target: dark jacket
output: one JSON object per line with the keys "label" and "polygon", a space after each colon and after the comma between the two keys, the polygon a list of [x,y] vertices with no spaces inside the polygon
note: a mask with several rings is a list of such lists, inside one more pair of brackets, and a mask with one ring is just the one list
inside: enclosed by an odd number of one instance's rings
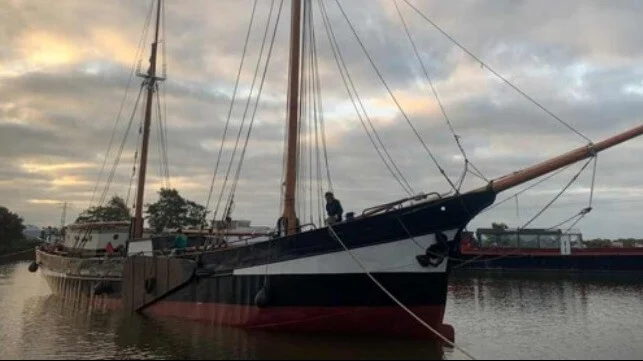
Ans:
{"label": "dark jacket", "polygon": [[329,202],[327,202],[326,206],[326,210],[328,214],[328,216],[335,216],[336,221],[342,221],[343,208],[342,208],[341,204],[338,199],[334,199]]}

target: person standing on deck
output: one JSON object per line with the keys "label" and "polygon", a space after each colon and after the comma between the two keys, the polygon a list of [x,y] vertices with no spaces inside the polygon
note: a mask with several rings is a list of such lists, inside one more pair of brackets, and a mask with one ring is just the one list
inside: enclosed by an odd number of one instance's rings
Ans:
{"label": "person standing on deck", "polygon": [[111,242],[112,241],[108,242],[105,248],[105,253],[107,256],[111,256],[115,253],[115,249],[112,244]]}
{"label": "person standing on deck", "polygon": [[328,215],[327,222],[329,224],[335,223],[337,222],[341,222],[342,220],[343,209],[339,200],[335,198],[333,192],[325,192],[326,204],[326,210]]}
{"label": "person standing on deck", "polygon": [[181,228],[179,228],[173,244],[171,248],[182,250],[186,248],[187,246],[187,236],[183,233]]}

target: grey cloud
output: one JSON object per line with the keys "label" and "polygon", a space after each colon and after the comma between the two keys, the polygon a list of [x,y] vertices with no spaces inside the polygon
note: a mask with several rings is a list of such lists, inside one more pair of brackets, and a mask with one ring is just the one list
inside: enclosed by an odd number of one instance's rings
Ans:
{"label": "grey cloud", "polygon": [[[573,49],[581,55],[591,55],[597,52],[615,52],[627,56],[640,56],[640,38],[632,30],[642,9],[638,1],[623,1],[616,5],[610,1],[597,1],[567,1],[554,7],[534,1],[497,1],[492,4],[482,1],[471,1],[465,7],[447,3],[424,3],[416,1],[410,1],[445,30],[464,44],[479,49],[487,48],[494,42],[502,42],[508,40],[512,42],[550,43]],[[404,5],[406,14],[427,29],[430,27],[411,9]]]}
{"label": "grey cloud", "polygon": [[[486,3],[475,1],[464,4],[416,2],[441,26],[487,62],[557,114],[596,141],[639,123],[641,95],[621,93],[625,85],[640,84],[642,71],[638,67],[641,41],[633,29],[642,10],[637,2],[566,2],[555,9],[536,1]],[[75,64],[0,79],[0,160],[9,165],[0,174],[0,199],[25,215],[29,222],[58,223],[60,206],[28,203],[28,199],[70,200],[80,212],[90,199],[120,100],[130,70],[105,49],[104,54]],[[251,1],[210,2],[167,2],[168,110],[168,150],[172,177],[184,196],[205,203],[250,15]],[[488,177],[496,177],[545,159],[547,155],[585,144],[582,140],[491,76],[483,89],[461,89],[451,83],[461,66],[479,66],[399,2],[455,128],[474,164]],[[249,145],[236,198],[235,217],[252,219],[254,223],[273,225],[279,212],[288,52],[287,46],[289,9],[285,7],[264,89],[264,96]],[[45,2],[10,9],[12,21],[3,23],[0,39],[13,46],[20,35],[32,30],[55,31],[81,47],[90,45],[91,26],[98,25],[114,29],[135,47],[149,1],[96,4],[78,1],[61,3],[52,13]],[[328,151],[334,186],[346,209],[360,212],[363,208],[406,195],[387,172],[354,114],[342,114],[340,121],[328,122],[326,128],[333,139]],[[427,106],[435,102],[426,87],[417,88],[423,77],[391,3],[341,1],[341,3],[386,80],[394,91],[424,92]],[[418,191],[449,191],[449,187],[402,118],[387,120],[373,115],[379,133],[405,176]],[[613,213],[635,210],[635,195],[623,190],[596,194],[597,209],[580,225],[586,234],[616,236],[640,232],[637,221],[624,216],[608,221]],[[345,59],[363,99],[386,99],[386,94],[333,2],[327,2]],[[459,177],[463,164],[453,138],[440,115],[414,111],[410,118],[451,179]],[[600,155],[597,187],[639,189],[641,176],[635,155],[641,149],[639,140]],[[316,11],[315,15],[325,111],[347,98]],[[242,79],[242,87],[247,91],[253,74],[269,2],[261,2]],[[571,176],[569,172],[520,197],[522,221],[548,198],[538,191],[557,192]],[[138,116],[109,194],[125,194],[129,185]],[[586,194],[571,194],[537,223],[551,226],[583,206]],[[20,164],[33,157],[52,164],[64,162],[87,163],[92,166],[29,174]],[[515,219],[515,207],[508,203],[476,218],[472,225]],[[150,185],[159,182],[156,131],[153,127],[148,170]],[[239,99],[228,138],[236,136],[244,99]],[[53,181],[62,175],[85,183],[74,186],[53,186]],[[0,65],[19,61],[17,52],[3,48]],[[227,146],[217,178],[218,193],[231,150]],[[117,133],[119,142],[135,93],[131,93]],[[484,153],[490,144],[500,144],[513,150],[507,154]],[[102,64],[96,76],[80,71],[88,64]],[[146,201],[154,201],[156,189],[147,186]],[[591,180],[585,172],[577,185],[588,187]],[[467,188],[485,184],[469,176]],[[570,92],[581,92],[587,100],[574,100]],[[577,73],[579,64],[589,64],[585,73]],[[181,189],[176,177],[191,183]],[[133,88],[136,93],[141,79],[134,79]],[[141,64],[146,68],[149,48]]]}

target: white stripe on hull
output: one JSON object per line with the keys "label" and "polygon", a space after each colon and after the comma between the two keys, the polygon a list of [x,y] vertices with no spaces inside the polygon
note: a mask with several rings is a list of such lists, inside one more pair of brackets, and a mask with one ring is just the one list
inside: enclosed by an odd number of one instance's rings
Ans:
{"label": "white stripe on hull", "polygon": [[[361,261],[369,272],[390,273],[438,273],[446,271],[447,259],[436,267],[422,267],[418,262],[415,256],[425,254],[427,247],[435,243],[435,238],[433,234],[383,244],[351,249],[351,253]],[[346,251],[340,251],[331,253],[301,258],[264,265],[238,269],[234,270],[233,275],[296,274],[328,274],[363,273],[364,271]],[[443,231],[448,240],[452,240],[458,230]]]}

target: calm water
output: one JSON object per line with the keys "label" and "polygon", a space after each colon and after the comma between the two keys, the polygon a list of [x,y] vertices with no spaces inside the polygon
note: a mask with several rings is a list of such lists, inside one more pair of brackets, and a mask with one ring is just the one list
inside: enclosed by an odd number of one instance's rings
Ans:
{"label": "calm water", "polygon": [[[123,317],[116,313],[91,312],[80,310],[51,297],[47,285],[38,273],[32,274],[27,271],[28,262],[0,265],[0,359],[139,359],[143,358],[188,359],[339,359],[464,359],[464,355],[457,351],[424,341],[402,341],[337,337],[311,337],[281,334],[251,332],[207,326],[201,324],[176,320],[151,320],[139,316]],[[643,355],[643,280],[628,278],[607,280],[541,277],[492,276],[476,277],[460,275],[453,279],[446,318],[456,328],[456,342],[479,359],[641,359]]]}

